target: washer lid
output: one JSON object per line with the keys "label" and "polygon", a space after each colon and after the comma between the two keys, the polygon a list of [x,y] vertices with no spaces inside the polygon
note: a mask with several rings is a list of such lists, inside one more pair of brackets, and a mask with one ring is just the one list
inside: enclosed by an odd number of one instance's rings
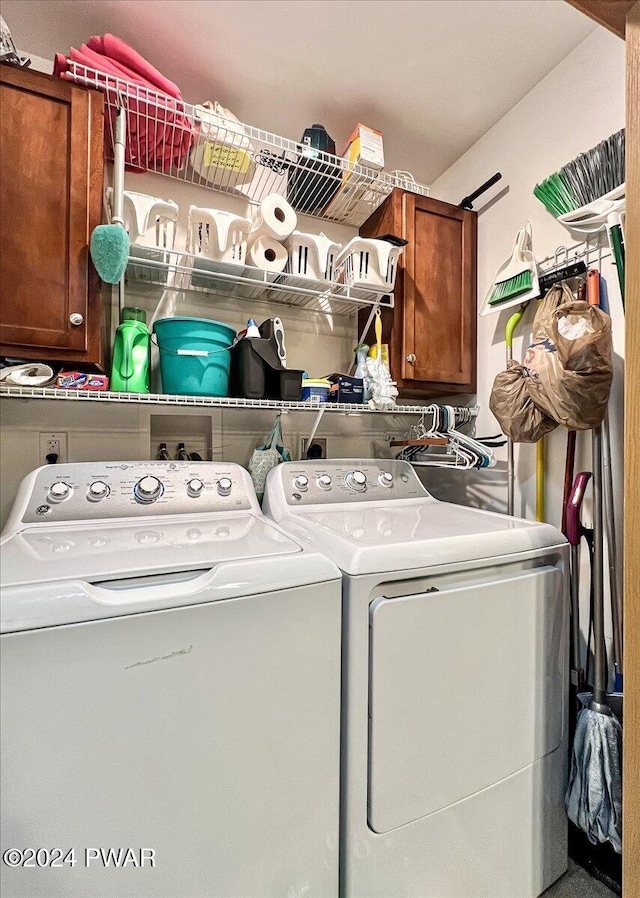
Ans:
{"label": "washer lid", "polygon": [[495,557],[565,544],[565,538],[551,525],[532,522],[500,514],[437,501],[430,498],[425,500],[407,500],[384,503],[369,503],[338,510],[301,510],[282,519],[281,524],[294,537],[326,554],[345,572],[352,575],[393,572]]}
{"label": "washer lid", "polygon": [[[55,528],[29,528],[18,534],[12,534],[0,543],[1,561],[0,577],[3,589],[14,586],[80,578],[88,582],[146,576],[162,573],[209,568],[225,562],[296,554],[302,551],[301,547],[266,520],[244,513],[237,515],[181,516],[177,518],[156,518],[137,524],[105,523],[91,527],[78,525]],[[279,560],[274,567],[274,580],[283,562]]]}

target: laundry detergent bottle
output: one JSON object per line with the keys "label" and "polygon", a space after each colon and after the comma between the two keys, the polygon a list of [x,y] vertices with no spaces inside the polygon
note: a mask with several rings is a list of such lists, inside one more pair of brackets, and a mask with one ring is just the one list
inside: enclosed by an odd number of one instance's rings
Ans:
{"label": "laundry detergent bottle", "polygon": [[151,336],[146,324],[146,313],[140,309],[125,306],[121,313],[121,322],[116,331],[113,354],[110,389],[116,391],[135,393],[150,393],[150,350]]}

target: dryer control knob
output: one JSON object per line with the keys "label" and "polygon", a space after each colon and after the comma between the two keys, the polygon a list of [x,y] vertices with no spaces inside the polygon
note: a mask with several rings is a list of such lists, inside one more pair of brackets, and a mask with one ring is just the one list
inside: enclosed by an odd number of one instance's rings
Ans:
{"label": "dryer control knob", "polygon": [[217,484],[217,491],[220,496],[229,496],[231,492],[232,486],[232,479],[224,477],[219,480]]}
{"label": "dryer control knob", "polygon": [[54,482],[49,490],[48,497],[48,501],[55,503],[64,501],[71,495],[72,489],[70,485],[62,481]]}
{"label": "dryer control knob", "polygon": [[87,494],[87,498],[92,501],[99,501],[108,496],[110,491],[108,484],[103,481],[94,481],[89,486]]}
{"label": "dryer control knob", "polygon": [[378,479],[380,484],[385,487],[389,487],[393,486],[393,475],[389,472],[381,472]]}
{"label": "dryer control knob", "polygon": [[295,488],[300,491],[306,491],[308,488],[308,480],[307,476],[303,475],[296,475],[293,480],[293,484]]}
{"label": "dryer control knob", "polygon": [[345,477],[346,485],[351,489],[357,491],[364,491],[366,488],[366,476],[362,471],[356,470],[347,473]]}
{"label": "dryer control knob", "polygon": [[187,492],[190,497],[197,497],[201,495],[204,488],[204,483],[198,478],[191,478],[187,483]]}
{"label": "dryer control knob", "polygon": [[149,504],[153,502],[162,494],[163,488],[162,482],[158,478],[148,475],[139,480],[134,487],[134,495],[136,500],[142,504]]}
{"label": "dryer control knob", "polygon": [[317,479],[317,484],[321,489],[326,490],[332,489],[331,488],[332,483],[331,478],[328,474],[322,474]]}

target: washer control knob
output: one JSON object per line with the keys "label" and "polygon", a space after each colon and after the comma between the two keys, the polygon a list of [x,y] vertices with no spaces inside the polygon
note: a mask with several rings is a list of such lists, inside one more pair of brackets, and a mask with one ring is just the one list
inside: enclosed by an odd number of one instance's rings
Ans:
{"label": "washer control knob", "polygon": [[306,491],[308,488],[308,479],[306,475],[300,475],[294,476],[293,483],[294,487],[299,491]]}
{"label": "washer control knob", "polygon": [[224,477],[218,481],[217,486],[217,491],[220,496],[225,497],[230,495],[232,487],[232,479]]}
{"label": "washer control knob", "polygon": [[366,488],[366,476],[362,471],[354,470],[346,474],[345,479],[346,485],[351,489],[357,491],[364,491]]}
{"label": "washer control knob", "polygon": [[393,475],[389,472],[381,472],[378,479],[380,484],[385,487],[393,487]]}
{"label": "washer control knob", "polygon": [[204,488],[204,483],[198,478],[193,478],[188,481],[187,486],[187,492],[190,497],[197,497],[201,495]]}
{"label": "washer control knob", "polygon": [[98,480],[91,483],[88,489],[87,498],[92,501],[99,501],[105,498],[109,495],[110,491],[108,484],[103,481]]}
{"label": "washer control knob", "polygon": [[137,482],[134,487],[134,495],[137,501],[142,504],[149,504],[153,502],[162,494],[163,488],[162,482],[157,478],[150,475],[146,475]]}
{"label": "washer control knob", "polygon": [[321,474],[317,479],[317,484],[321,489],[326,490],[332,489],[331,488],[332,483],[330,475],[326,474]]}
{"label": "washer control knob", "polygon": [[48,496],[48,500],[54,503],[61,502],[69,498],[72,492],[72,489],[70,485],[62,481],[59,481],[52,484],[49,490]]}

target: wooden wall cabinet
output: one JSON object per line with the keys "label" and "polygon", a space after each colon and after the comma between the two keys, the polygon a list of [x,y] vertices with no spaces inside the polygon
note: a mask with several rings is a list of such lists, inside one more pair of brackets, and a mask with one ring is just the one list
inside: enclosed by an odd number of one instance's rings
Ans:
{"label": "wooden wall cabinet", "polygon": [[15,357],[101,365],[103,308],[100,281],[89,259],[89,240],[92,229],[101,222],[103,179],[103,98],[100,93],[77,87],[58,78],[0,64],[0,355]]}
{"label": "wooden wall cabinet", "polygon": [[[477,214],[437,200],[395,189],[389,197],[361,227],[360,234],[365,237],[392,234],[410,241],[400,259],[394,297],[394,310],[383,310],[383,342],[389,344],[391,373],[403,397],[435,396],[459,393],[474,393],[476,389],[476,270]],[[366,322],[366,313],[360,313],[360,327]],[[367,342],[374,339],[371,329]]]}

